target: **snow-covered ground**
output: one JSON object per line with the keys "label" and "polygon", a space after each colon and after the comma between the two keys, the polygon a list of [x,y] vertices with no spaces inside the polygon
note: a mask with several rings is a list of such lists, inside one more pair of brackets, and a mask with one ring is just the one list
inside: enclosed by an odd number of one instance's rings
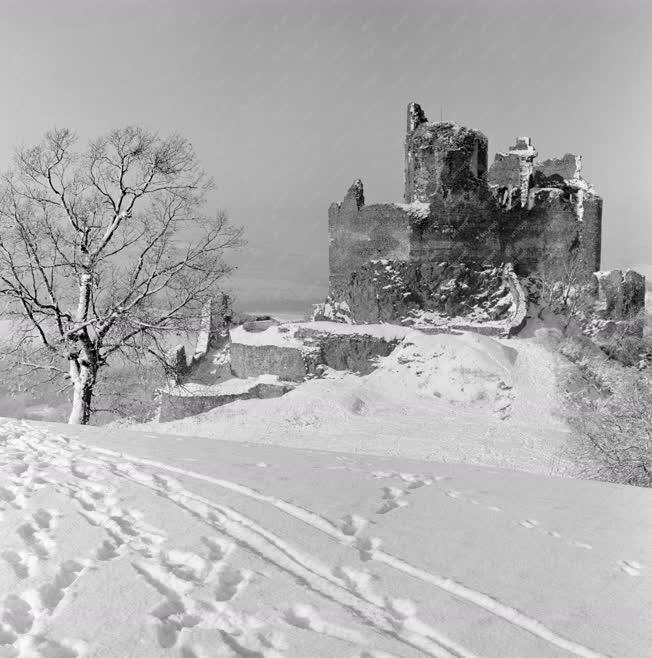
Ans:
{"label": "snow-covered ground", "polygon": [[[408,327],[307,323],[303,326],[322,329],[331,324],[340,332],[364,331],[388,338],[405,338],[403,342],[390,356],[380,359],[380,367],[367,376],[331,371],[326,378],[307,381],[279,399],[239,401],[184,420],[138,426],[133,428],[223,439],[348,452],[482,464],[549,474],[569,473],[571,465],[564,455],[570,432],[562,417],[556,374],[557,358],[535,338],[500,340],[472,333],[428,335]],[[259,345],[269,343],[294,347],[294,333],[273,327],[261,333],[248,333],[238,328],[233,338]]]}
{"label": "snow-covered ground", "polygon": [[652,494],[647,490],[463,465],[416,462],[401,458],[341,454],[192,437],[3,420],[0,431],[0,656],[55,658],[149,656],[344,657],[373,658],[425,656],[449,657],[598,656],[646,657],[650,655],[652,594]]}

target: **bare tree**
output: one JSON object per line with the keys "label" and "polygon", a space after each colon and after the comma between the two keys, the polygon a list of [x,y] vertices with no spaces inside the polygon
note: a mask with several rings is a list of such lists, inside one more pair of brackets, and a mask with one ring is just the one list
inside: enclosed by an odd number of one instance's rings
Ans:
{"label": "bare tree", "polygon": [[184,329],[198,313],[203,301],[213,295],[230,268],[224,260],[225,251],[239,243],[242,232],[230,226],[224,213],[209,218],[205,213],[206,196],[213,184],[200,167],[190,142],[177,135],[165,138],[139,127],[126,127],[99,138],[82,151],[75,150],[76,138],[69,130],[53,130],[38,147],[17,149],[12,169],[3,176],[0,191],[0,292],[19,328],[13,348],[23,366],[63,379],[74,391],[69,423],[89,423],[93,393],[100,371],[115,358],[137,359],[145,353],[164,360],[166,351],[164,331]]}

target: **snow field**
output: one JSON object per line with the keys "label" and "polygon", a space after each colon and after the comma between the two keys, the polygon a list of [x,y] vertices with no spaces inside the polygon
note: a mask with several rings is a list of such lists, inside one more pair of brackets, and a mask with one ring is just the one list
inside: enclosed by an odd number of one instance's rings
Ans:
{"label": "snow field", "polygon": [[[36,424],[4,422],[0,431],[0,467],[5,476],[2,503],[3,543],[0,564],[0,656],[121,656],[130,641],[142,656],[381,656],[634,655],[648,637],[643,626],[626,638],[609,630],[620,622],[612,607],[618,600],[624,616],[650,596],[645,542],[619,553],[603,524],[582,524],[574,515],[558,512],[551,492],[563,485],[578,491],[600,485],[505,474],[424,464],[419,471],[398,460],[361,458],[133,433],[116,434],[80,429],[58,432]],[[577,618],[588,588],[608,594],[611,622],[598,600],[592,616]],[[502,556],[512,550],[531,552],[532,563],[543,562],[546,577],[532,565],[533,579]],[[482,578],[476,567],[480,553],[486,565],[503,564]],[[577,592],[570,567],[581,570],[584,589]],[[610,498],[634,495],[625,488],[607,487]],[[503,546],[484,527],[499,524]],[[569,589],[561,595],[552,588],[569,579]],[[518,487],[543,491],[524,497]],[[541,605],[541,590],[555,606]],[[590,514],[590,504],[574,507]],[[618,533],[619,522],[608,529]]]}

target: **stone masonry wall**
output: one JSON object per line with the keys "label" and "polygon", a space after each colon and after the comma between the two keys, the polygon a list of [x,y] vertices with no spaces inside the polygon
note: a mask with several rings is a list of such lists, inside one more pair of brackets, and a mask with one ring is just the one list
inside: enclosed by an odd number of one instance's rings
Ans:
{"label": "stone masonry wall", "polygon": [[262,374],[269,374],[276,375],[280,378],[287,381],[302,381],[309,372],[309,370],[301,350],[297,348],[283,347],[272,345],[252,345],[236,343],[232,343],[230,348],[231,358],[231,371],[234,376],[242,379],[258,376]]}
{"label": "stone masonry wall", "polygon": [[277,384],[257,383],[246,391],[234,394],[180,395],[161,390],[159,408],[159,422],[166,422],[200,414],[210,410],[239,400],[256,399],[265,399],[282,396],[294,387],[291,385],[281,382]]}
{"label": "stone masonry wall", "polygon": [[346,369],[366,374],[373,370],[375,358],[389,355],[398,344],[398,340],[389,340],[368,334],[358,333],[351,334],[341,333],[330,333],[326,330],[298,326],[292,333],[292,341],[302,346],[275,344],[250,344],[246,342],[231,342],[231,370],[234,375],[241,378],[256,377],[267,374],[277,376],[282,380],[295,382],[303,380],[310,375],[318,374],[320,367],[326,366],[336,370]]}
{"label": "stone masonry wall", "polygon": [[392,258],[405,260],[409,259],[410,241],[410,214],[398,205],[384,204],[365,206],[361,181],[355,181],[341,204],[332,204],[329,210],[329,236],[330,240],[329,257],[330,285],[332,290],[340,290],[349,283],[350,276],[365,263],[377,258]]}

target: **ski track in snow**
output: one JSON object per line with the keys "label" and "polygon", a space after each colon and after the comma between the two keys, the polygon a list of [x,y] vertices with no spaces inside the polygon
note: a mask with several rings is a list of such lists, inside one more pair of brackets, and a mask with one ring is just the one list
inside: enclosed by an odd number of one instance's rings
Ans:
{"label": "ski track in snow", "polygon": [[[380,539],[363,535],[367,520],[354,514],[346,515],[337,525],[313,512],[235,482],[214,478],[159,462],[107,450],[29,428],[30,435],[22,436],[20,427],[2,439],[10,455],[28,466],[13,478],[28,477],[23,486],[13,481],[0,492],[0,501],[22,510],[26,498],[48,480],[37,481],[35,470],[50,465],[74,477],[57,487],[76,502],[80,514],[91,524],[104,530],[106,537],[90,557],[61,563],[52,581],[38,591],[6,596],[1,618],[0,645],[14,645],[20,651],[25,642],[53,642],[39,634],[45,620],[63,603],[67,592],[90,566],[121,557],[139,555],[132,564],[136,573],[163,598],[150,613],[160,647],[180,646],[183,656],[202,656],[202,648],[183,643],[185,628],[218,628],[224,640],[240,656],[282,657],[286,639],[252,616],[239,614],[229,606],[256,574],[229,566],[228,558],[237,543],[320,594],[356,615],[372,633],[385,635],[431,656],[470,658],[475,654],[419,619],[413,602],[375,592],[368,572],[344,566],[330,566],[303,552],[240,512],[188,491],[171,476],[140,470],[137,465],[207,482],[274,507],[359,552],[360,559],[383,564],[467,602],[574,655],[595,658],[601,654],[561,636],[537,620],[485,594],[446,577],[430,573],[382,550]],[[116,489],[101,482],[106,471],[159,494],[216,530],[223,537],[204,537],[204,555],[164,547],[168,538],[164,532],[145,523],[139,511],[121,508]],[[34,561],[50,561],[57,546],[51,535],[56,525],[57,510],[38,509],[17,531],[25,543],[25,552],[5,551],[2,555],[20,578],[26,578],[34,567]],[[387,656],[369,647],[371,639],[358,631],[325,621],[314,607],[297,602],[285,611],[286,624],[334,637],[357,646],[359,656]],[[404,507],[411,492],[448,478],[389,472],[373,472],[373,478],[398,477],[404,487],[384,486],[378,515]],[[83,643],[62,639],[60,658],[84,655]],[[543,532],[559,540],[562,535],[543,529],[534,519],[517,522],[524,528]],[[627,575],[638,575],[643,566],[631,560],[617,564]],[[474,505],[482,504],[454,490],[443,490],[447,497]],[[503,511],[490,505],[489,510]]]}

